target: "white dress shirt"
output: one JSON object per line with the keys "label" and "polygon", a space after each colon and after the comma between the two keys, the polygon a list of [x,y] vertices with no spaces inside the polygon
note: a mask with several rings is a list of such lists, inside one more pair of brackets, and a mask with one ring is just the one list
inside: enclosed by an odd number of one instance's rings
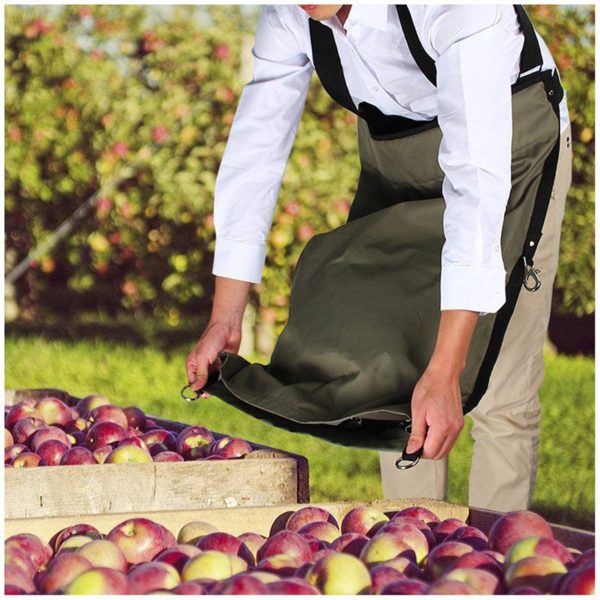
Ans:
{"label": "white dress shirt", "polygon": [[[500,247],[503,218],[511,186],[512,105],[510,84],[517,79],[523,39],[513,5],[410,5],[410,10],[421,44],[437,65],[437,88],[423,75],[410,54],[394,5],[353,5],[343,28],[336,16],[322,22],[332,29],[350,94],[357,105],[364,100],[386,113],[424,121],[437,117],[443,135],[438,160],[444,173],[443,194],[446,204],[444,216],[445,243],[441,255],[441,310],[460,309],[494,313],[505,303],[505,272]],[[308,14],[296,5],[265,6],[259,20],[253,52],[254,78],[243,90],[216,181],[214,213],[216,240],[213,274],[254,283],[261,282],[267,239],[285,167],[298,128],[313,70]],[[554,60],[538,34],[545,68],[555,68]],[[566,96],[561,103],[561,131],[568,126]]]}

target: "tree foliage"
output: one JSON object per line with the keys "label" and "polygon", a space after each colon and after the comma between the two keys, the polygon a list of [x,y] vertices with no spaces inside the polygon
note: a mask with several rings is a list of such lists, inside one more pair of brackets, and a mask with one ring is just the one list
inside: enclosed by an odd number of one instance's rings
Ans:
{"label": "tree foliage", "polygon": [[[205,311],[211,304],[214,233],[212,214],[215,179],[242,86],[243,61],[254,30],[255,14],[246,6],[178,6],[168,10],[140,5],[6,7],[5,131],[6,245],[17,261],[24,257],[92,194],[105,186],[93,212],[71,235],[38,260],[16,286],[21,314],[35,316],[58,313],[70,315],[91,310],[112,314],[124,311],[161,318],[175,326],[183,315]],[[310,92],[294,149],[289,161],[268,242],[268,256],[262,283],[253,291],[260,317],[280,328],[286,320],[292,270],[308,238],[344,224],[359,173],[354,116],[332,102],[315,79]],[[548,41],[562,73],[574,125],[575,172],[565,220],[558,281],[563,310],[583,314],[593,311],[594,61],[593,8],[540,6],[530,9],[540,32]],[[121,179],[111,187],[115,175]]]}

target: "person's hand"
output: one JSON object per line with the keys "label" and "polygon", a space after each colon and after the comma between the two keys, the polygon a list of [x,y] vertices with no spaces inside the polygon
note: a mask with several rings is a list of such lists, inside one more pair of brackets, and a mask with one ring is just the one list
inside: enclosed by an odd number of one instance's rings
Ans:
{"label": "person's hand", "polygon": [[407,447],[407,452],[412,453],[423,447],[423,458],[438,460],[448,455],[464,425],[464,420],[459,383],[459,375],[453,371],[437,368],[430,365],[425,371],[415,387],[411,401],[412,423],[411,433]]}
{"label": "person's hand", "polygon": [[[241,341],[241,327],[232,325],[226,322],[216,321],[211,321],[187,358],[186,365],[187,379],[193,391],[199,391],[206,383],[209,374],[221,368],[218,354],[223,350],[234,353],[238,352]],[[201,397],[206,398],[209,394],[203,393]]]}

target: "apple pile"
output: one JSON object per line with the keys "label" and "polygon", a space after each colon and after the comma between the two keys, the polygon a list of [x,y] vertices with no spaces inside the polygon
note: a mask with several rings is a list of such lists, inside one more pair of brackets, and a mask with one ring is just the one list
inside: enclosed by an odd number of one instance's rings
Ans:
{"label": "apple pile", "polygon": [[5,411],[5,466],[11,468],[25,468],[42,466],[166,462],[175,462],[195,460],[222,460],[242,457],[252,451],[250,444],[244,440],[225,436],[218,439],[207,429],[200,426],[189,426],[178,434],[160,427],[135,406],[121,408],[110,403],[107,398],[99,395],[91,395],[82,399],[72,408],[60,399],[50,396],[39,399],[25,399]]}
{"label": "apple pile", "polygon": [[595,594],[594,549],[580,553],[556,541],[545,519],[529,511],[507,513],[496,521],[487,537],[482,531],[453,517],[442,521],[427,508],[413,507],[385,515],[372,507],[364,506],[351,510],[339,524],[329,512],[319,507],[307,507],[280,515],[272,525],[269,538],[251,532],[235,536],[219,531],[210,524],[196,520],[183,526],[176,537],[162,525],[145,518],[128,518],[105,535],[89,524],[77,524],[57,532],[47,544],[31,533],[11,536],[5,543],[5,594],[147,594],[151,593],[235,595],[240,594],[325,595],[366,594],[400,595],[443,594]]}

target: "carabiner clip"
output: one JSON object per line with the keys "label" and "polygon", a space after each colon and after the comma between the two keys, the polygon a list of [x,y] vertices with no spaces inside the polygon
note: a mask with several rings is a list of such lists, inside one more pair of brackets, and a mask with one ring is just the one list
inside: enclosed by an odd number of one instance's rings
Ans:
{"label": "carabiner clip", "polygon": [[[526,257],[523,257],[524,266],[524,270],[523,285],[525,289],[531,292],[537,291],[541,286],[542,282],[539,276],[540,270],[533,267],[533,265],[528,265]],[[533,284],[528,283],[531,278],[533,280]]]}

